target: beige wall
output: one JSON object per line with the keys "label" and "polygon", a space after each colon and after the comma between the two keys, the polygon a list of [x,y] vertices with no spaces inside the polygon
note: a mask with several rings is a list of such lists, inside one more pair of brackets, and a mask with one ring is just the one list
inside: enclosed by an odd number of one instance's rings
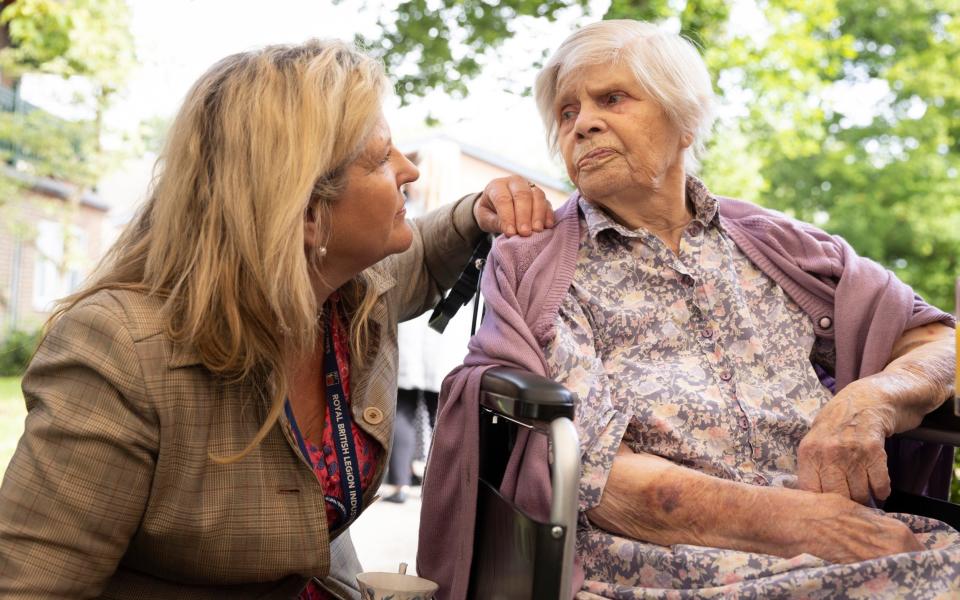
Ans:
{"label": "beige wall", "polygon": [[[505,169],[461,151],[456,143],[443,139],[427,141],[414,153],[421,173],[419,180],[406,186],[411,199],[428,210],[436,206],[453,201],[467,194],[481,191],[493,179],[515,174]],[[553,206],[557,207],[568,198],[569,192],[539,181],[534,181],[544,192]]]}
{"label": "beige wall", "polygon": [[[461,169],[463,182],[470,186],[467,192],[482,190],[491,179],[502,177],[513,174],[499,167],[465,154],[461,154],[462,165]],[[537,183],[538,187],[542,189],[553,206],[558,207],[568,198],[569,192]]]}

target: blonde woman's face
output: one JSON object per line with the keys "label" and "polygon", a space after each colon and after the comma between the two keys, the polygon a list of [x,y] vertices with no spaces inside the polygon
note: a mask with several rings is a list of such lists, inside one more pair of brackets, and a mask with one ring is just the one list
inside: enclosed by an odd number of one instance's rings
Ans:
{"label": "blonde woman's face", "polygon": [[373,133],[360,157],[347,168],[345,188],[341,196],[333,204],[330,213],[330,236],[327,247],[326,261],[359,272],[388,256],[406,250],[412,243],[412,231],[405,219],[404,197],[401,191],[402,186],[417,179],[419,175],[418,169],[392,144],[389,126],[381,115]]}

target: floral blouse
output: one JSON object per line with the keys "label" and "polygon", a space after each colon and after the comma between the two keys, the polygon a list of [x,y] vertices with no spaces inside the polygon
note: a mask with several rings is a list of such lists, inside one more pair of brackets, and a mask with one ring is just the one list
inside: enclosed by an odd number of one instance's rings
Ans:
{"label": "floral blouse", "polygon": [[678,255],[647,231],[630,231],[582,198],[579,203],[585,224],[574,282],[558,313],[557,335],[545,351],[552,374],[578,396],[577,422],[583,450],[582,511],[597,505],[621,439],[635,451],[651,453],[724,479],[764,485],[794,485],[796,466],[795,450],[815,415],[831,397],[813,369],[810,358],[815,339],[811,320],[776,284],[754,266],[725,235],[717,217],[717,202],[696,179],[691,181],[688,198],[695,208],[695,217],[683,233]]}
{"label": "floral blouse", "polygon": [[776,284],[751,263],[725,233],[718,217],[718,202],[696,178],[687,179],[687,199],[695,217],[683,232],[678,254],[646,230],[629,230],[581,197],[581,237],[575,277],[556,318],[556,335],[544,350],[552,378],[562,383],[578,397],[576,420],[582,451],[578,552],[585,568],[586,589],[607,598],[659,597],[668,590],[685,589],[700,598],[709,588],[738,580],[718,581],[709,577],[733,566],[762,568],[744,558],[758,555],[715,549],[668,548],[615,536],[594,527],[582,513],[599,504],[615,455],[622,441],[636,452],[647,452],[722,479],[764,486],[796,486],[796,450],[816,414],[832,397],[812,365],[830,363],[831,347],[816,340],[811,319]]}

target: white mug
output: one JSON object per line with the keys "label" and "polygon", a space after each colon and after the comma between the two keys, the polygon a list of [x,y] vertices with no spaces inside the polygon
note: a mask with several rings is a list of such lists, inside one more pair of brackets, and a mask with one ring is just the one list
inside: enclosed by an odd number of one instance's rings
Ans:
{"label": "white mug", "polygon": [[357,575],[362,600],[431,600],[438,589],[438,584],[427,579],[399,573],[373,572],[366,572]]}

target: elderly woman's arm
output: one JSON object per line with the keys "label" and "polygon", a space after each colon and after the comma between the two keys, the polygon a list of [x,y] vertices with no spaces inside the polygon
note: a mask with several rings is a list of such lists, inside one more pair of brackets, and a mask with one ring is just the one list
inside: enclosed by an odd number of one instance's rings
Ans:
{"label": "elderly woman's arm", "polygon": [[800,488],[816,492],[834,492],[866,504],[871,495],[884,500],[891,492],[884,448],[885,437],[917,427],[925,415],[935,409],[954,393],[953,387],[955,358],[954,329],[938,322],[908,330],[895,344],[889,364],[879,373],[853,382],[838,393],[817,416],[809,432],[801,442],[798,453],[798,473]]}
{"label": "elderly woman's arm", "polygon": [[593,524],[613,533],[662,545],[688,544],[771,554],[786,557],[807,553],[835,562],[853,562],[903,552],[921,550],[922,546],[906,525],[838,495],[814,493],[783,488],[757,486],[716,478],[647,453],[634,453],[623,443],[616,457],[599,504],[586,513]]}

